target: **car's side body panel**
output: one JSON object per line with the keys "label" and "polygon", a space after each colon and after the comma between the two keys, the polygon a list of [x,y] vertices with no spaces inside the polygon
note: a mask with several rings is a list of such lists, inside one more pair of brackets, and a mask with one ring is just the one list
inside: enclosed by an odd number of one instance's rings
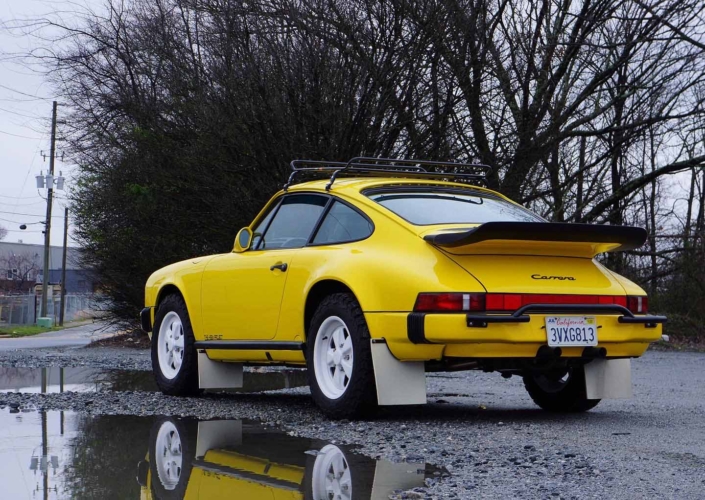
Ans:
{"label": "car's side body panel", "polygon": [[[271,265],[284,262],[291,263],[292,257],[299,250],[274,250],[224,254],[213,258],[204,269],[202,293],[203,336],[204,340],[255,340],[272,339],[276,335],[280,305],[289,273],[278,269],[270,270]],[[256,322],[250,319],[257,318]]]}
{"label": "car's side body panel", "polygon": [[202,337],[202,317],[201,313],[202,301],[201,296],[202,274],[205,267],[214,256],[205,256],[179,262],[163,268],[152,274],[147,281],[145,291],[145,306],[152,308],[151,317],[152,325],[154,321],[155,307],[163,296],[164,291],[172,287],[179,291],[187,305],[193,330],[198,339]]}

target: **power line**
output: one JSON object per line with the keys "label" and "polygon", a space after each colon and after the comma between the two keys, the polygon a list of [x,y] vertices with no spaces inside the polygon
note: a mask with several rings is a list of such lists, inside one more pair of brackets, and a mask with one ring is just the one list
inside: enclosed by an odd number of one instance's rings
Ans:
{"label": "power line", "polygon": [[[37,153],[40,151],[40,147],[36,147],[32,157],[31,161],[21,188],[19,192],[20,195],[22,195],[26,186],[27,181],[33,168],[33,165],[37,157]],[[13,206],[13,211],[16,210],[17,206]]]}
{"label": "power line", "polygon": [[17,207],[23,207],[36,205],[45,203],[45,201],[41,200],[40,200],[28,203],[18,203],[15,201],[0,201],[0,205],[12,205],[14,211]]}
{"label": "power line", "polygon": [[[17,215],[29,217],[43,217],[43,215],[41,214],[34,214],[24,213],[14,212],[4,211],[0,210],[1,215],[2,214]],[[52,216],[52,218],[64,218],[61,216]]]}
{"label": "power line", "polygon": [[4,85],[0,84],[0,88],[4,88],[5,89],[19,94],[28,97],[41,100],[50,100],[50,98],[43,97],[30,94],[20,91]]}
{"label": "power line", "polygon": [[18,197],[14,196],[2,195],[0,193],[0,198],[6,198],[19,200],[34,199],[36,198],[34,196],[24,197]]}
{"label": "power line", "polygon": [[37,116],[33,116],[21,113],[15,111],[0,107],[0,111],[3,111],[12,114],[22,117],[33,119],[39,119],[41,118]]}
{"label": "power line", "polygon": [[39,137],[33,137],[20,135],[0,130],[0,133],[3,134],[15,137],[28,139],[37,140],[43,140],[43,138]]}

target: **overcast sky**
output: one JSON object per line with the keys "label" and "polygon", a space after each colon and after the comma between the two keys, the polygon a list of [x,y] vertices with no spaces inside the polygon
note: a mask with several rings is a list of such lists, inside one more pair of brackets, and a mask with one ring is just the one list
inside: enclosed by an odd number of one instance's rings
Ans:
{"label": "overcast sky", "polygon": [[[12,55],[27,52],[36,43],[28,36],[17,36],[0,27],[0,225],[10,231],[4,241],[16,242],[20,240],[26,243],[44,243],[43,225],[37,222],[44,221],[46,213],[46,189],[37,190],[35,176],[42,171],[46,174],[48,170],[48,152],[50,144],[50,121],[53,96],[51,88],[40,75],[36,74],[14,61]],[[32,0],[0,0],[0,21],[6,24],[18,19],[38,17],[55,9],[67,9],[72,3],[65,0],[44,1]],[[62,245],[66,192],[55,190],[51,235],[51,245]],[[72,166],[57,159],[55,166],[55,175],[62,171],[67,179],[66,185],[70,189]],[[29,224],[24,232],[18,228],[22,224]],[[57,144],[57,151],[60,156],[61,146],[60,140]],[[91,4],[99,4],[98,0],[92,0]],[[57,116],[61,119],[61,106]],[[42,156],[43,151],[47,156],[46,161]]]}

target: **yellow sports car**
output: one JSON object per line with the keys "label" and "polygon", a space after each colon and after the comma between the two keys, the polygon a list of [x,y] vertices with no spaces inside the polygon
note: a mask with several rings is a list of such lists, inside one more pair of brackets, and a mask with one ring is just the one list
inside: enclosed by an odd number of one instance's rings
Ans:
{"label": "yellow sports car", "polygon": [[[236,237],[232,252],[186,260],[156,271],[146,282],[146,306],[141,315],[143,328],[151,334],[153,367],[159,388],[166,394],[182,395],[242,385],[242,366],[263,364],[307,367],[312,397],[322,411],[333,418],[358,417],[378,405],[419,404],[426,402],[426,371],[485,370],[523,377],[527,391],[537,405],[550,411],[586,411],[605,398],[631,395],[630,359],[642,355],[650,343],[659,339],[665,318],[648,314],[648,300],[642,288],[602,266],[594,257],[600,253],[638,248],[647,238],[642,228],[601,225],[550,223],[498,193],[478,186],[490,167],[468,164],[356,157],[348,162],[293,161],[290,181]],[[324,175],[322,179],[294,184],[297,177]]]}

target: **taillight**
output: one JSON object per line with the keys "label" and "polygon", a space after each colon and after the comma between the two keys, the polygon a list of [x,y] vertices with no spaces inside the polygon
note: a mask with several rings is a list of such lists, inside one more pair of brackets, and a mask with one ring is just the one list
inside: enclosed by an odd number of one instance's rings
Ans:
{"label": "taillight", "polygon": [[646,314],[648,311],[648,296],[627,296],[627,308],[633,313],[637,313]]}
{"label": "taillight", "polygon": [[481,293],[422,293],[418,295],[414,308],[414,312],[422,312],[483,311],[485,310],[485,295]]}
{"label": "taillight", "polygon": [[648,309],[648,300],[646,296],[629,296],[560,294],[547,294],[479,293],[420,293],[417,298],[414,308],[414,312],[462,312],[466,311],[479,312],[513,312],[526,305],[534,304],[579,305],[597,305],[614,304],[626,307],[634,313],[646,313]]}
{"label": "taillight", "polygon": [[499,293],[495,294],[487,294],[486,299],[486,309],[489,311],[514,311],[525,305],[536,304],[585,305],[594,305],[615,304],[623,306],[627,306],[627,300],[625,296],[598,295],[556,294],[508,294]]}

